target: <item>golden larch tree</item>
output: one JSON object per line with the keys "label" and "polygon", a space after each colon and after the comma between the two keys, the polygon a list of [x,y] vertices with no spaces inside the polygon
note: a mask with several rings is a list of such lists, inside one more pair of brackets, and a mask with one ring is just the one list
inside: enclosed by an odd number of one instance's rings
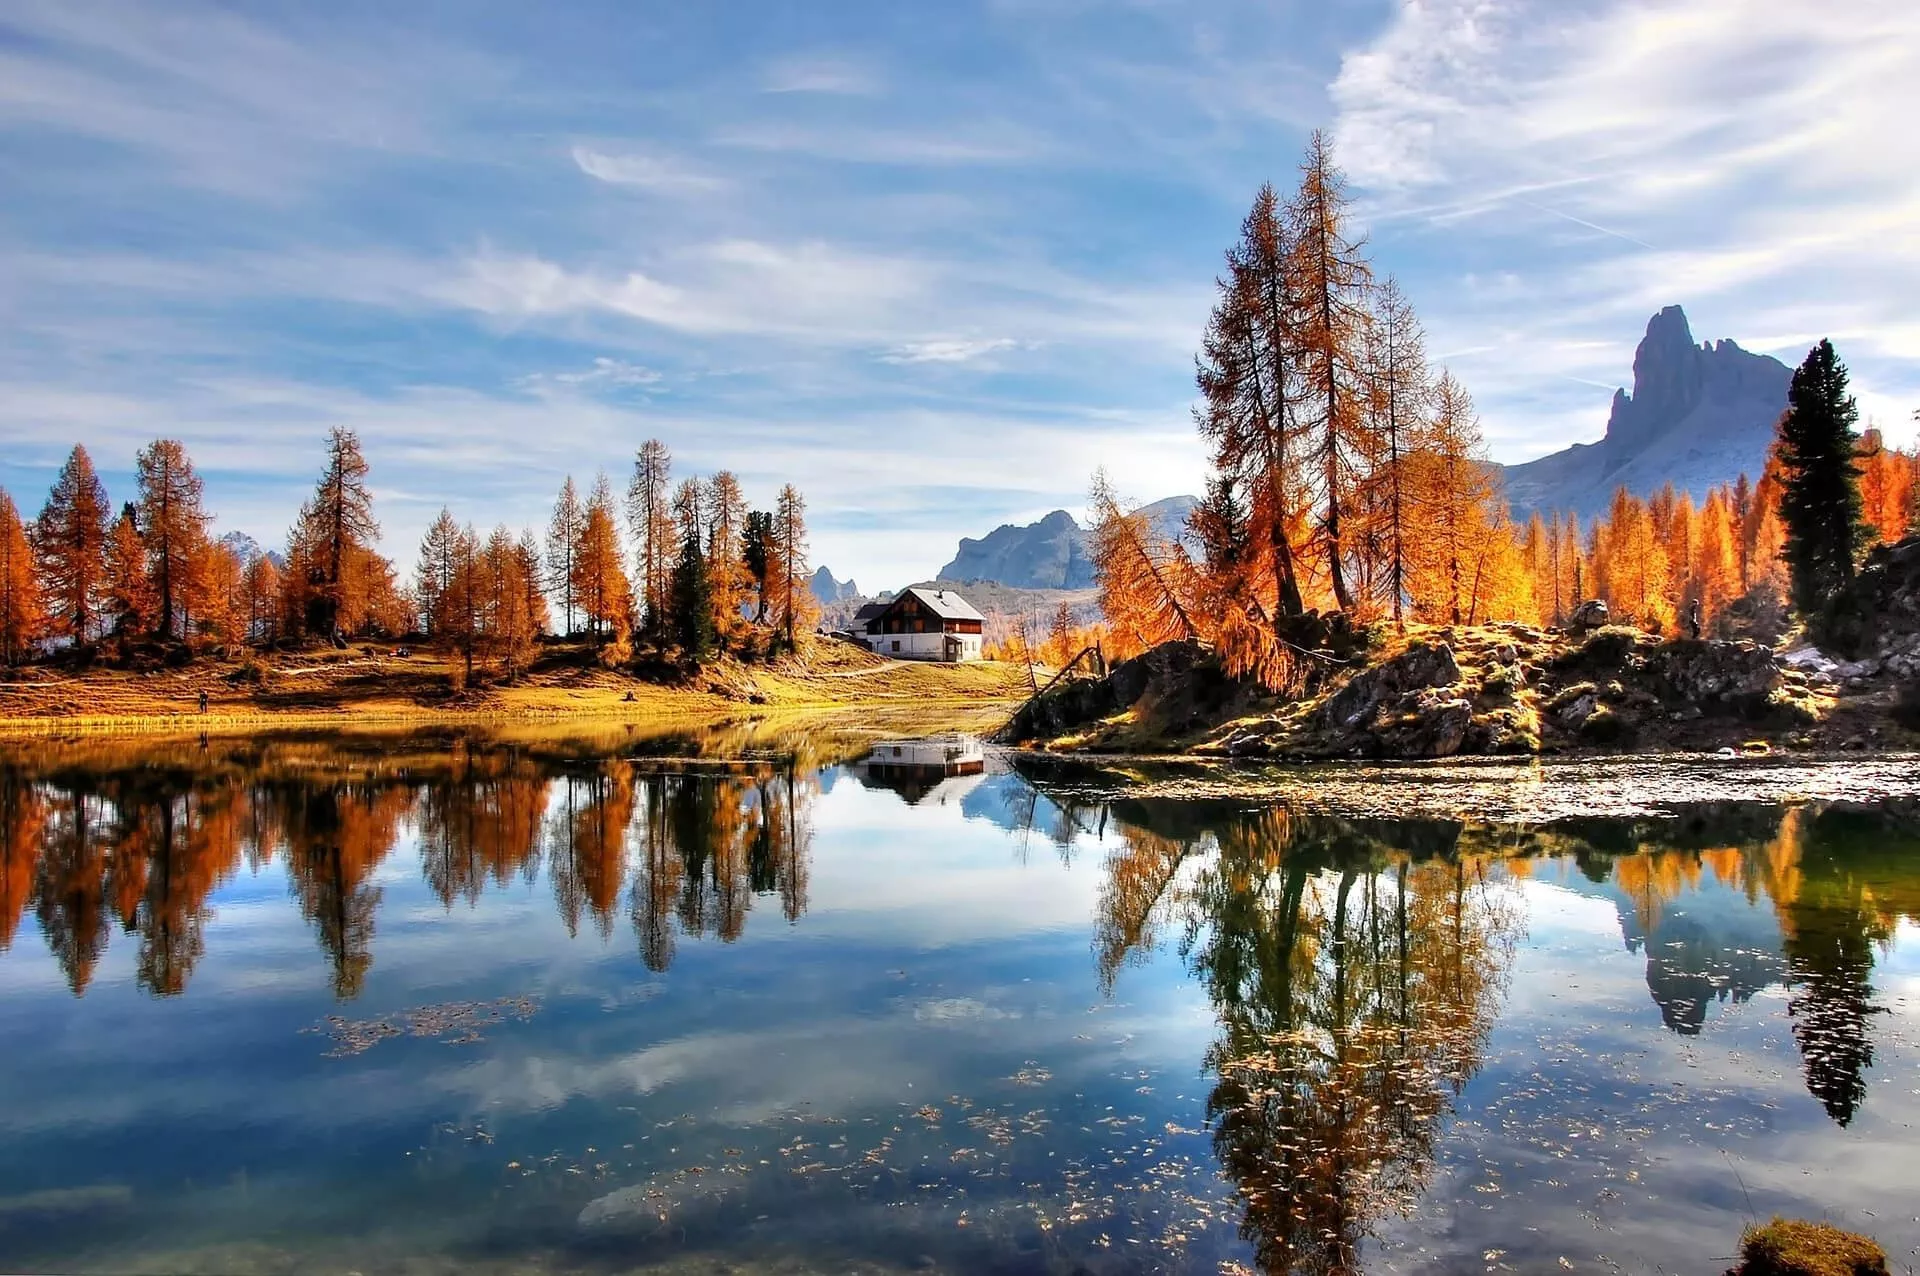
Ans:
{"label": "golden larch tree", "polygon": [[98,631],[97,606],[105,572],[111,513],[107,496],[84,446],[76,446],[59,472],[35,525],[33,541],[38,561],[41,592],[51,631],[81,644],[91,641]]}
{"label": "golden larch tree", "polygon": [[752,579],[744,560],[744,538],[748,509],[739,481],[731,471],[722,470],[714,474],[707,484],[707,555],[711,604],[716,635],[723,646],[730,644],[744,626],[743,607],[752,589]]}
{"label": "golden larch tree", "polygon": [[189,638],[192,613],[205,588],[198,571],[203,565],[208,526],[212,522],[203,505],[203,485],[179,439],[158,439],[141,450],[136,458],[137,507],[141,533],[148,555],[147,569],[156,603],[155,630],[162,639]]}
{"label": "golden larch tree", "polygon": [[1348,234],[1345,177],[1334,161],[1324,132],[1313,132],[1302,168],[1302,184],[1290,210],[1294,231],[1294,258],[1306,392],[1300,404],[1300,426],[1321,510],[1317,531],[1329,584],[1340,610],[1353,611],[1354,599],[1348,584],[1343,520],[1362,475],[1364,459],[1380,450],[1369,436],[1365,335],[1368,322],[1367,295],[1372,276],[1359,242]]}
{"label": "golden larch tree", "polygon": [[1740,594],[1737,536],[1727,495],[1716,488],[1702,508],[1695,537],[1690,589],[1691,597],[1700,601],[1703,625],[1712,626],[1723,620],[1727,608]]}
{"label": "golden larch tree", "polygon": [[623,565],[610,485],[604,473],[599,474],[585,506],[580,544],[575,561],[575,591],[577,603],[585,610],[590,630],[603,638],[622,639],[631,631],[633,600],[631,586]]}
{"label": "golden larch tree", "polygon": [[109,534],[99,604],[103,618],[103,627],[116,634],[138,634],[146,632],[155,624],[159,603],[148,568],[148,550],[140,532],[135,508],[130,503],[122,511]]}
{"label": "golden larch tree", "polygon": [[773,516],[773,560],[777,565],[774,624],[782,632],[787,648],[793,651],[799,636],[813,629],[820,613],[809,584],[810,567],[804,499],[792,484],[783,486],[778,496]]}
{"label": "golden larch tree", "polygon": [[1415,506],[1424,532],[1411,558],[1413,583],[1410,591],[1418,614],[1441,623],[1467,624],[1488,594],[1488,571],[1496,568],[1497,538],[1509,539],[1497,473],[1485,457],[1485,446],[1472,398],[1451,373],[1443,370],[1435,388],[1427,445],[1412,467]]}
{"label": "golden larch tree", "polygon": [[0,489],[0,664],[17,665],[25,660],[42,629],[44,622],[32,551],[21,516],[13,499],[4,489]]}
{"label": "golden larch tree", "polygon": [[635,555],[635,585],[642,629],[656,639],[667,630],[668,592],[671,572],[681,547],[673,516],[670,451],[660,439],[649,439],[639,448],[627,494],[627,519]]}
{"label": "golden larch tree", "polygon": [[1914,475],[1912,458],[1888,446],[1878,427],[1869,427],[1862,434],[1857,451],[1863,514],[1873,540],[1878,543],[1895,543],[1908,533],[1912,511]]}

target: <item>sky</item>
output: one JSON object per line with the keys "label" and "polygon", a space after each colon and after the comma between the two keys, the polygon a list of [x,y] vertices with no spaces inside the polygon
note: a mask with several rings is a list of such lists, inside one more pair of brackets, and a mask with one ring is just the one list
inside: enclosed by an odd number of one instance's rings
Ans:
{"label": "sky", "polygon": [[732,468],[760,507],[791,481],[809,501],[813,560],[873,591],[933,575],[963,536],[1081,506],[1096,465],[1141,502],[1200,489],[1204,456],[1192,432],[1193,360],[1222,259],[1260,182],[1290,187],[1309,131],[1329,131],[1377,272],[1397,276],[1427,325],[1430,352],[1473,392],[1494,458],[1514,463],[1599,437],[1649,315],[1681,303],[1699,340],[1730,338],[1793,363],[1825,335],[1851,366],[1864,415],[1909,440],[1920,388],[1920,7],[1907,0],[1690,0],[1269,1],[954,0],[938,5],[449,0],[216,3],[0,0],[0,483],[32,514],[73,443],[86,443],[117,502],[130,495],[133,453],[156,436],[186,441],[220,527],[280,545],[335,424],[361,434],[390,557],[410,568],[421,533],[444,504],[463,522],[543,527],[562,479],[605,471],[621,490],[642,440],[665,439],[681,476]]}

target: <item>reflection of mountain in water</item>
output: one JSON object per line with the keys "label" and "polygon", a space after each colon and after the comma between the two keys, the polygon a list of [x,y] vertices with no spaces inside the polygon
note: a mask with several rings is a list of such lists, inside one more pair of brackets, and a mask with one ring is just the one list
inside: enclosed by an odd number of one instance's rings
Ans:
{"label": "reflection of mountain in water", "polygon": [[1714,1001],[1742,1002],[1770,984],[1787,988],[1790,1028],[1800,1053],[1808,1090],[1838,1124],[1848,1125],[1867,1093],[1865,1073],[1874,1063],[1873,1021],[1884,1012],[1872,983],[1875,947],[1889,943],[1901,918],[1920,921],[1920,810],[1911,803],[1787,808],[1746,804],[1698,806],[1672,819],[1582,819],[1535,827],[1490,826],[1435,819],[1361,819],[1294,815],[1278,805],[1254,813],[1230,800],[1127,799],[1075,805],[1072,771],[1021,758],[1035,784],[1073,810],[1063,848],[1081,831],[1115,829],[1120,846],[1109,853],[1094,946],[1103,982],[1109,983],[1168,931],[1205,934],[1220,918],[1196,922],[1186,908],[1194,883],[1226,863],[1229,840],[1251,838],[1256,848],[1237,872],[1246,882],[1301,861],[1358,871],[1371,892],[1387,868],[1438,858],[1465,866],[1498,866],[1511,876],[1531,876],[1541,860],[1560,864],[1566,888],[1613,902],[1628,949],[1645,954],[1648,989],[1669,1029],[1687,1036],[1699,1032]]}
{"label": "reflection of mountain in water", "polygon": [[1704,884],[1691,890],[1679,905],[1660,911],[1650,933],[1642,924],[1642,912],[1625,892],[1611,883],[1603,893],[1615,902],[1627,950],[1646,955],[1648,987],[1667,1027],[1683,1035],[1697,1035],[1705,1021],[1709,1005],[1716,1002],[1743,1003],[1757,992],[1784,979],[1779,925],[1771,909],[1720,883]]}

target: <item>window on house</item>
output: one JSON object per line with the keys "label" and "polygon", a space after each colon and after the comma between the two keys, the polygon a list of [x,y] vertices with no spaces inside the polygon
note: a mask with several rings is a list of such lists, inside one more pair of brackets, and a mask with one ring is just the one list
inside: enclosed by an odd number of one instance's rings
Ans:
{"label": "window on house", "polygon": [[891,646],[891,650],[896,653],[900,651],[900,643],[897,639],[892,641]]}

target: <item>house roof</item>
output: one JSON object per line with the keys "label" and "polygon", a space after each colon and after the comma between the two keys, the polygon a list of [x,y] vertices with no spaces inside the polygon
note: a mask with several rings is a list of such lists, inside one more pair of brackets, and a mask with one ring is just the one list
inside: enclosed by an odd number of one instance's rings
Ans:
{"label": "house roof", "polygon": [[884,602],[869,602],[861,606],[856,612],[852,618],[854,622],[862,622],[873,619],[885,613],[891,603]]}
{"label": "house roof", "polygon": [[870,616],[864,607],[858,617],[864,618],[870,627],[901,604],[903,600],[911,596],[937,619],[946,620],[984,621],[982,614],[958,594],[951,590],[917,586],[907,588]]}
{"label": "house roof", "polygon": [[915,586],[904,590],[902,596],[913,595],[940,619],[984,621],[983,615],[955,591],[927,587]]}

